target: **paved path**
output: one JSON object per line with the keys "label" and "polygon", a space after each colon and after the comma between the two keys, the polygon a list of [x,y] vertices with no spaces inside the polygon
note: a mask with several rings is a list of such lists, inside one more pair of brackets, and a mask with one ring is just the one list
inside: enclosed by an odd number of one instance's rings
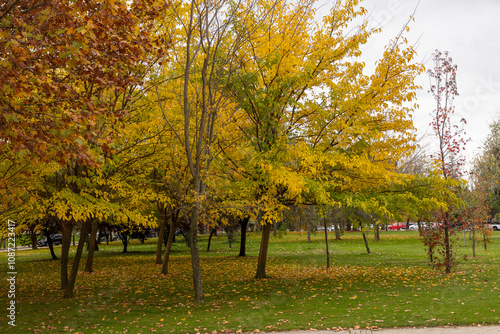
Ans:
{"label": "paved path", "polygon": [[279,332],[274,332],[271,334],[334,334],[332,333],[341,334],[416,334],[496,334],[500,334],[500,326],[477,326],[473,327],[441,327],[419,328],[405,328],[383,329],[374,329],[370,330],[364,329],[357,329],[337,331],[326,331],[322,330],[314,331],[301,331]]}

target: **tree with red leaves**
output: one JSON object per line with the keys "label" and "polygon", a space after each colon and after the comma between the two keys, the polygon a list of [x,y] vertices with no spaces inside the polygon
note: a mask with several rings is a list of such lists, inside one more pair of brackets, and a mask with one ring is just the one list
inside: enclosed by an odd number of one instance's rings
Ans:
{"label": "tree with red leaves", "polygon": [[45,162],[55,160],[64,165],[70,158],[89,165],[95,162],[89,151],[89,145],[99,146],[106,150],[108,142],[103,132],[103,123],[110,124],[125,115],[137,87],[141,88],[148,70],[162,58],[166,41],[157,31],[157,22],[168,5],[167,1],[141,0],[105,0],[73,1],[51,0],[6,0],[0,4],[0,157],[11,161],[22,158]]}
{"label": "tree with red leaves", "polygon": [[468,140],[464,138],[465,132],[463,126],[467,123],[463,117],[460,121],[461,125],[452,125],[452,119],[455,109],[453,103],[455,98],[458,94],[456,79],[457,65],[454,65],[447,51],[443,53],[436,50],[432,59],[435,68],[428,70],[430,82],[430,91],[436,103],[436,109],[431,113],[432,119],[431,124],[434,134],[438,139],[439,145],[437,154],[432,156],[435,165],[445,180],[451,181],[449,188],[443,191],[448,206],[448,210],[439,210],[436,214],[438,225],[438,233],[432,233],[439,248],[438,252],[442,255],[442,260],[436,261],[435,265],[444,267],[445,273],[450,273],[455,260],[450,237],[454,232],[452,228],[461,222],[460,215],[456,210],[456,182],[461,176],[461,168],[464,164],[466,159],[460,154]]}

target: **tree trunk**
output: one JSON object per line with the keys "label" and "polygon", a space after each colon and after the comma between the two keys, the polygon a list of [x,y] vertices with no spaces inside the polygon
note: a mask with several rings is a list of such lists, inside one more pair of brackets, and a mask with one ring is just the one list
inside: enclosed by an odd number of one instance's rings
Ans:
{"label": "tree trunk", "polygon": [[123,245],[123,249],[122,253],[127,253],[128,251],[128,232],[120,232],[119,235]]}
{"label": "tree trunk", "polygon": [[307,226],[307,242],[310,243],[311,243],[311,233],[310,228],[311,227]]}
{"label": "tree trunk", "polygon": [[30,237],[30,239],[32,247],[33,250],[37,250],[38,248],[37,241],[37,237],[35,232],[33,228],[30,232],[31,232]]}
{"label": "tree trunk", "polygon": [[162,264],[162,250],[163,240],[165,235],[165,231],[167,222],[167,213],[165,207],[162,211],[163,215],[160,227],[157,243],[156,258],[155,263],[158,264]]}
{"label": "tree trunk", "polygon": [[273,234],[275,238],[277,235],[277,222],[273,222]]}
{"label": "tree trunk", "polygon": [[341,240],[341,237],[340,224],[336,223],[334,225],[335,235],[335,239],[337,240]]}
{"label": "tree trunk", "polygon": [[64,294],[64,298],[70,298],[74,296],[74,288],[79,265],[84,246],[86,237],[85,239],[87,228],[87,222],[82,222],[80,234],[80,239],[78,243],[77,249],[74,260],[72,266],[71,274],[69,276],[67,285]]}
{"label": "tree trunk", "polygon": [[365,246],[368,254],[372,253],[370,251],[370,249],[368,243],[368,241],[365,233],[363,227],[361,227],[362,234]]}
{"label": "tree trunk", "polygon": [[444,236],[445,256],[445,273],[447,274],[451,273],[452,260],[450,243],[449,236],[449,229],[448,218],[444,226]]}
{"label": "tree trunk", "polygon": [[[66,289],[68,282],[68,270],[69,252],[71,244],[72,229],[72,225],[61,223],[62,235],[61,259],[61,290]],[[52,241],[49,242],[49,247],[52,247]],[[52,251],[53,253],[53,248]]]}
{"label": "tree trunk", "polygon": [[323,221],[325,238],[326,252],[326,267],[329,268],[330,266],[329,248],[328,239],[328,233],[326,223],[326,218],[325,216]]}
{"label": "tree trunk", "polygon": [[473,258],[477,257],[476,256],[476,247],[475,230],[475,226],[473,223],[472,230],[472,244]]}
{"label": "tree trunk", "polygon": [[189,236],[189,242],[190,246],[192,267],[193,281],[195,296],[195,301],[199,303],[203,303],[203,291],[201,273],[201,268],[198,248],[197,241],[197,237],[198,223],[200,211],[200,204],[196,203],[193,209],[192,214],[190,225]]}
{"label": "tree trunk", "polygon": [[376,242],[380,241],[380,232],[379,234],[380,228],[378,224],[375,224],[374,227],[374,238]]}
{"label": "tree trunk", "polygon": [[241,231],[240,250],[239,254],[238,256],[242,257],[246,256],[246,242],[247,228],[250,217],[246,217],[241,220],[240,221]]}
{"label": "tree trunk", "polygon": [[270,233],[272,227],[271,224],[267,223],[266,224],[262,226],[262,235],[260,248],[258,260],[257,270],[255,278],[267,278],[265,271],[269,241]]}
{"label": "tree trunk", "polygon": [[207,248],[207,252],[211,251],[210,250],[211,240],[213,236],[216,232],[216,228],[212,228],[209,236]]}
{"label": "tree trunk", "polygon": [[97,232],[99,225],[99,223],[97,219],[92,219],[91,222],[91,230],[88,248],[88,252],[86,261],[85,272],[92,272],[92,266],[93,262],[94,252],[95,251],[97,246],[96,241]]}
{"label": "tree trunk", "polygon": [[[56,260],[58,259],[54,251],[52,239],[51,238],[48,230],[45,230],[45,232],[47,239],[49,250],[50,250],[52,259]],[[64,235],[63,236],[64,238]]]}
{"label": "tree trunk", "polygon": [[176,226],[176,219],[172,219],[170,223],[169,233],[168,233],[166,249],[165,248],[164,259],[162,265],[162,269],[161,273],[165,275],[169,274],[168,273],[168,267],[169,257],[174,238]]}
{"label": "tree trunk", "polygon": [[428,235],[426,236],[428,239],[428,245],[429,245],[428,249],[429,259],[430,263],[433,263],[434,257],[433,259],[434,249],[432,244],[433,242],[431,232],[431,227],[429,226],[427,230]]}

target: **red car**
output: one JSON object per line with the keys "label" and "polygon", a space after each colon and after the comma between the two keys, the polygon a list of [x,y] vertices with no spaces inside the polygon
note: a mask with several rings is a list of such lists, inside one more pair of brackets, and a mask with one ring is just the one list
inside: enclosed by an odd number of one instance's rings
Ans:
{"label": "red car", "polygon": [[406,228],[406,223],[394,223],[392,224],[387,226],[387,230],[405,230]]}

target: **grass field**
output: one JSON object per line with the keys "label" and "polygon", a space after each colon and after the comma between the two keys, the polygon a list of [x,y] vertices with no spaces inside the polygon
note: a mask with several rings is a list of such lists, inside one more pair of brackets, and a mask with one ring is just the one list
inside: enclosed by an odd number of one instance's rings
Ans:
{"label": "grass field", "polygon": [[[382,232],[380,243],[369,238],[372,254],[367,255],[360,232],[345,233],[341,241],[330,241],[331,269],[326,269],[324,237],[321,233],[312,236],[312,243],[306,243],[306,234],[293,232],[271,237],[267,271],[270,279],[254,280],[260,236],[257,232],[249,235],[246,258],[238,258],[239,243],[235,242],[230,249],[225,234],[213,237],[210,253],[205,252],[208,236],[200,235],[205,304],[194,304],[193,297],[189,249],[181,238],[174,244],[169,276],[160,276],[160,266],[155,265],[155,239],[150,239],[144,244],[133,241],[127,254],[121,254],[122,245],[118,242],[102,246],[95,256],[93,273],[78,273],[74,299],[63,299],[59,286],[59,261],[51,260],[48,249],[17,251],[16,264],[17,273],[16,292],[16,327],[9,328],[6,307],[0,314],[0,332],[25,333],[55,333],[59,332],[104,333],[196,333],[306,329],[323,329],[453,325],[500,324],[500,232],[493,232],[492,242],[486,251],[478,245],[476,258],[471,258],[472,253],[469,239],[465,248],[461,236],[455,247],[460,257],[466,255],[453,274],[446,276],[428,266],[425,251],[416,231]],[[0,299],[3,306],[8,305],[7,284],[3,284]],[[7,252],[1,252],[0,259],[1,268],[7,268]]]}

